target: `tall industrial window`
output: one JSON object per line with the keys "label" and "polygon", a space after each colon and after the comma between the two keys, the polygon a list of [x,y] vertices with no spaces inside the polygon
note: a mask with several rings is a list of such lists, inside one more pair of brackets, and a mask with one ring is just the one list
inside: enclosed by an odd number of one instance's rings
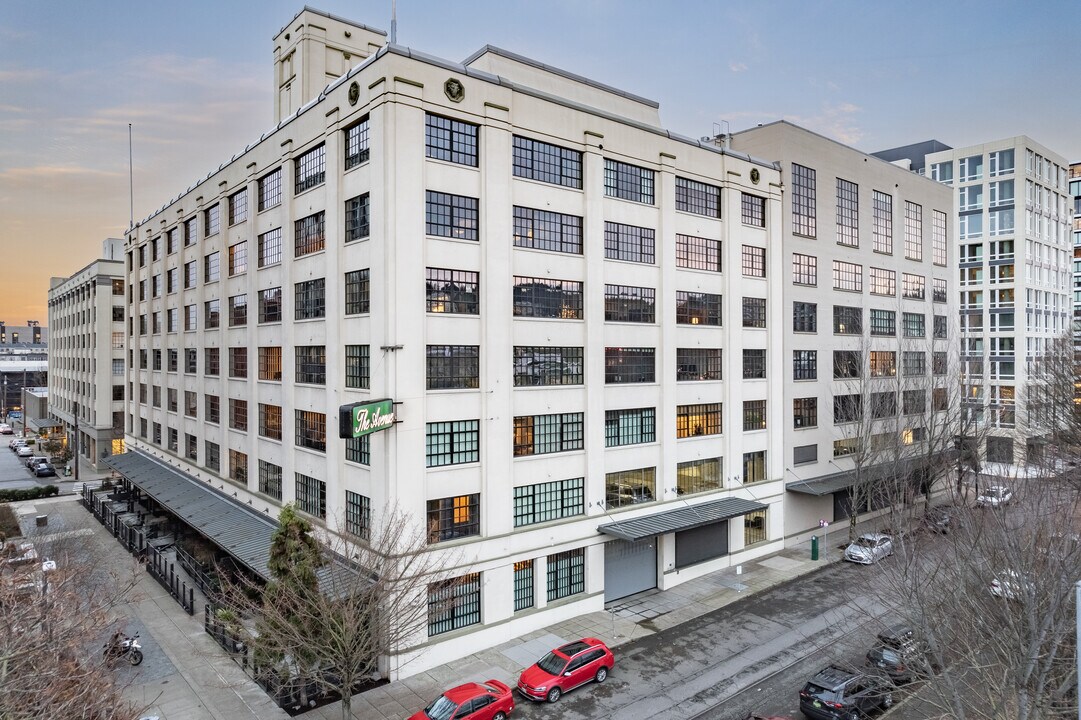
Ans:
{"label": "tall industrial window", "polygon": [[350,438],[345,441],[345,460],[367,466],[371,464],[370,459],[370,443],[371,435],[366,435],[360,437]]}
{"label": "tall industrial window", "polygon": [[742,274],[746,277],[755,277],[762,278],[766,277],[765,248],[747,245],[742,245]]}
{"label": "tall industrial window", "polygon": [[248,405],[246,400],[229,398],[229,410],[230,414],[229,427],[233,429],[244,431],[248,431]]}
{"label": "tall industrial window", "polygon": [[229,479],[246,485],[248,477],[248,454],[235,450],[229,450],[229,471],[228,475]]}
{"label": "tall industrial window", "polygon": [[765,228],[765,198],[747,193],[742,193],[741,198],[741,219],[743,224],[755,227]]}
{"label": "tall industrial window", "polygon": [[433,313],[460,314],[479,314],[479,272],[456,270],[428,267],[426,271],[426,311]]}
{"label": "tall industrial window", "polygon": [[893,254],[893,222],[892,195],[875,190],[873,191],[872,208],[873,213],[872,220],[873,250],[880,253]]}
{"label": "tall industrial window", "polygon": [[766,349],[743,349],[743,379],[766,379]]}
{"label": "tall industrial window", "polygon": [[572,478],[514,488],[513,506],[514,518],[514,528],[585,514],[584,478]]}
{"label": "tall industrial window", "polygon": [[746,547],[757,543],[766,541],[768,539],[767,524],[767,510],[756,510],[744,516],[744,546]]}
{"label": "tall industrial window", "polygon": [[809,398],[795,398],[793,401],[793,426],[795,429],[817,427],[817,397],[811,397]]}
{"label": "tall industrial window", "polygon": [[281,180],[281,168],[278,168],[258,180],[257,188],[258,192],[258,211],[262,211],[280,204],[282,195]]}
{"label": "tall industrial window", "polygon": [[604,175],[605,195],[626,200],[650,204],[654,204],[655,173],[651,170],[609,159],[605,159]]}
{"label": "tall industrial window", "polygon": [[295,284],[295,320],[317,319],[325,317],[325,277],[314,280],[306,281]]}
{"label": "tall industrial window", "polygon": [[677,370],[676,379],[681,381],[722,380],[722,350],[718,348],[677,348],[676,361]]}
{"label": "tall industrial window", "polygon": [[318,479],[299,473],[295,473],[296,506],[300,511],[318,518],[325,519],[326,515],[326,484]]}
{"label": "tall industrial window", "polygon": [[833,260],[833,286],[835,290],[862,292],[863,288],[863,284],[862,265],[838,260]]}
{"label": "tall industrial window", "polygon": [[564,280],[518,276],[513,277],[513,316],[518,317],[531,317],[565,319],[583,319],[583,283],[579,281]]}
{"label": "tall industrial window", "polygon": [[427,389],[476,389],[479,384],[479,345],[428,345],[426,366]]}
{"label": "tall industrial window", "polygon": [[294,162],[294,193],[298,194],[310,188],[325,182],[325,144],[321,144],[299,156]]}
{"label": "tall industrial window", "polygon": [[245,326],[247,323],[247,295],[239,295],[228,298],[229,312],[229,327],[235,327]]}
{"label": "tall industrial window", "polygon": [[220,252],[214,252],[204,256],[204,282],[208,283],[219,280],[220,276]]}
{"label": "tall industrial window", "polygon": [[203,211],[204,221],[204,237],[210,237],[217,234],[220,229],[220,206],[216,203]]}
{"label": "tall industrial window", "polygon": [[472,494],[427,500],[428,543],[433,543],[480,534],[479,494]]}
{"label": "tall industrial window", "polygon": [[280,227],[258,235],[258,265],[260,268],[275,264],[280,263],[282,259],[282,233]]}
{"label": "tall industrial window", "polygon": [[360,121],[345,129],[345,169],[348,170],[368,161],[370,153],[369,146],[369,116],[364,116]]}
{"label": "tall industrial window", "polygon": [[230,226],[234,225],[247,220],[248,214],[248,200],[247,189],[245,188],[228,197],[228,220]]}
{"label": "tall industrial window", "polygon": [[703,404],[677,405],[676,410],[676,437],[679,439],[699,436],[716,435],[723,434],[723,424],[722,403]]}
{"label": "tall industrial window", "polygon": [[646,348],[605,347],[605,384],[655,383],[655,348]]}
{"label": "tall industrial window", "polygon": [[344,290],[345,294],[344,309],[345,315],[352,315],[368,313],[370,306],[370,292],[369,269],[363,269],[344,273]]}
{"label": "tall industrial window", "polygon": [[584,548],[580,548],[550,555],[547,558],[547,601],[551,602],[566,597],[585,592],[585,552]]}
{"label": "tall industrial window", "polygon": [[605,320],[611,322],[628,322],[651,323],[655,322],[655,289],[651,288],[616,285],[605,285]]}
{"label": "tall industrial window", "polygon": [[428,585],[428,636],[431,637],[475,624],[481,622],[481,588],[480,573],[473,573],[452,579]]}
{"label": "tall industrial window", "polygon": [[220,471],[220,446],[216,443],[205,441],[204,446],[204,465],[209,469],[215,472]]}
{"label": "tall industrial window", "polygon": [[720,188],[712,185],[676,176],[676,210],[688,212],[713,218],[721,218]]}
{"label": "tall industrial window", "polygon": [[184,222],[184,246],[187,247],[193,245],[197,242],[197,217],[192,217],[185,221]]}
{"label": "tall industrial window", "polygon": [[880,295],[892,297],[896,297],[896,271],[881,268],[870,267],[868,275],[870,293],[874,295]]}
{"label": "tall industrial window", "polygon": [[655,229],[606,221],[604,234],[605,242],[605,258],[651,264],[655,262]]}
{"label": "tall industrial window", "polygon": [[204,395],[204,409],[205,419],[207,422],[216,424],[220,423],[220,400],[218,396],[212,395]]}
{"label": "tall industrial window", "polygon": [[926,337],[925,322],[925,315],[914,313],[903,313],[902,324],[904,337]]}
{"label": "tall industrial window", "polygon": [[896,311],[892,310],[870,309],[870,333],[873,336],[888,337],[896,337]]}
{"label": "tall industrial window", "polygon": [[862,376],[862,354],[860,351],[848,350],[833,350],[833,375],[834,379],[854,379]]}
{"label": "tall industrial window", "polygon": [[793,332],[817,333],[817,303],[796,302],[793,302]]}
{"label": "tall industrial window", "polygon": [[922,206],[916,203],[905,201],[905,258],[914,260],[923,261],[923,238],[922,215]]}
{"label": "tall industrial window", "polygon": [[216,376],[220,375],[220,348],[208,347],[205,350],[205,355],[204,374],[208,376]]}
{"label": "tall industrial window", "polygon": [[817,351],[813,350],[793,350],[793,380],[813,380],[817,379]]}
{"label": "tall industrial window", "polygon": [[922,351],[904,351],[902,354],[902,371],[905,376],[919,376],[926,375],[927,370],[926,361],[926,353]]}
{"label": "tall industrial window", "polygon": [[513,419],[513,453],[515,457],[563,452],[582,449],[584,445],[584,414],[579,412],[528,416],[518,416]]}
{"label": "tall industrial window", "polygon": [[299,258],[305,255],[325,250],[325,211],[321,211],[312,215],[296,220],[294,224],[294,256]]}
{"label": "tall industrial window", "polygon": [[426,466],[430,467],[479,462],[479,420],[462,420],[464,421],[432,422],[426,424]]}
{"label": "tall industrial window", "polygon": [[922,275],[902,273],[902,294],[905,299],[925,300],[926,278]]}
{"label": "tall industrial window", "polygon": [[767,428],[766,407],[766,400],[752,400],[743,402],[743,432],[762,430]]}
{"label": "tall industrial window", "polygon": [[281,406],[259,403],[259,435],[268,438],[278,440],[282,440],[282,410]]}
{"label": "tall industrial window", "polygon": [[676,234],[676,263],[677,267],[716,272],[721,272],[721,241],[688,235]]}
{"label": "tall industrial window", "polygon": [[518,247],[572,254],[583,254],[583,219],[579,216],[516,206],[513,209],[513,244]]}
{"label": "tall industrial window", "polygon": [[371,499],[363,495],[346,490],[345,517],[345,528],[347,532],[363,540],[369,540],[371,525]]}
{"label": "tall industrial window", "polygon": [[259,380],[280,381],[282,377],[282,348],[277,346],[258,347],[259,376]]}
{"label": "tall industrial window", "polygon": [[348,242],[369,237],[370,233],[370,196],[368,192],[345,201],[345,241]]}
{"label": "tall industrial window", "polygon": [[366,389],[370,387],[370,345],[345,345],[345,385],[347,388]]}
{"label": "tall industrial window", "polygon": [[756,451],[743,454],[743,483],[746,484],[766,480],[766,456],[765,451]]}
{"label": "tall industrial window", "polygon": [[858,209],[858,184],[837,177],[837,244],[853,247],[859,247],[858,226],[859,222]]}
{"label": "tall industrial window", "polygon": [[683,291],[676,291],[676,324],[702,325],[718,327],[722,325],[722,296],[717,294]]}
{"label": "tall industrial window", "polygon": [[605,410],[605,447],[611,447],[656,442],[656,408],[635,408],[629,409]]}
{"label": "tall industrial window", "polygon": [[325,345],[317,346],[295,346],[295,382],[302,384],[326,385],[326,354]]}
{"label": "tall industrial window", "polygon": [[577,189],[582,189],[582,152],[515,135],[513,139],[513,172],[515,176],[554,184]]}
{"label": "tall industrial window", "polygon": [[280,287],[275,287],[258,291],[258,317],[260,323],[282,322],[282,291]]}
{"label": "tall industrial window", "polygon": [[515,612],[533,607],[534,603],[534,564],[532,559],[514,562],[514,608]]}
{"label": "tall industrial window", "polygon": [[944,266],[947,264],[948,222],[946,213],[936,210],[932,210],[932,261],[934,265]]}
{"label": "tall industrial window", "polygon": [[742,326],[745,328],[766,328],[766,298],[743,297],[742,302]]}
{"label": "tall industrial window", "polygon": [[817,257],[798,253],[793,253],[792,260],[792,280],[793,284],[812,286],[817,286]]}
{"label": "tall industrial window", "polygon": [[720,489],[723,487],[722,464],[722,457],[683,462],[677,464],[677,495],[691,494]]}
{"label": "tall industrial window", "polygon": [[896,357],[896,352],[892,351],[871,350],[869,354],[869,368],[871,377],[895,377],[897,372]]}
{"label": "tall industrial window", "polygon": [[862,307],[842,306],[835,305],[833,308],[833,326],[834,334],[845,335],[858,335],[862,334]]}
{"label": "tall industrial window", "polygon": [[295,444],[299,447],[304,447],[324,452],[326,451],[326,414],[297,409],[295,413]]}
{"label": "tall industrial window", "polygon": [[247,370],[248,364],[248,349],[245,345],[244,347],[230,347],[229,351],[230,367],[229,376],[235,378],[246,378],[248,374]]}
{"label": "tall industrial window", "polygon": [[478,167],[478,126],[457,120],[428,113],[426,117],[426,157],[474,167]]}
{"label": "tall industrial window", "polygon": [[479,237],[479,202],[477,198],[432,191],[426,192],[426,235],[476,241]]}
{"label": "tall industrial window", "polygon": [[573,385],[581,385],[584,381],[584,347],[519,346],[514,346],[513,351],[514,387]]}
{"label": "tall industrial window", "polygon": [[792,202],[793,230],[795,234],[813,238],[816,237],[816,170],[793,163],[792,167],[793,183]]}

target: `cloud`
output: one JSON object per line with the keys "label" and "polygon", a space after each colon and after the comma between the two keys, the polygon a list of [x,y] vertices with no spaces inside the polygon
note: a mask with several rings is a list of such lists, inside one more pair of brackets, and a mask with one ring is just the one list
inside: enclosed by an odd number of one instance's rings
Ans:
{"label": "cloud", "polygon": [[854,146],[864,137],[864,130],[857,124],[857,116],[864,110],[859,106],[849,102],[830,103],[822,103],[820,111],[813,115],[804,116],[794,115],[786,115],[785,119],[837,140],[847,145]]}
{"label": "cloud", "polygon": [[730,71],[734,73],[741,73],[746,71],[748,67],[745,63],[737,61],[730,61],[729,66]]}
{"label": "cloud", "polygon": [[94,168],[73,166],[54,166],[44,165],[31,167],[15,167],[0,171],[0,180],[7,180],[23,182],[36,180],[47,181],[77,177],[88,179],[117,177],[117,173]]}

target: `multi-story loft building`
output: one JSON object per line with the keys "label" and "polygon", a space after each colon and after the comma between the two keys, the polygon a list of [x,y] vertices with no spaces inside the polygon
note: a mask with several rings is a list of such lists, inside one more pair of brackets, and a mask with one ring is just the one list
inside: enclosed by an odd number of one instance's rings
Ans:
{"label": "multi-story loft building", "polygon": [[74,454],[77,443],[79,454],[96,466],[104,456],[123,452],[125,365],[124,361],[126,304],[123,239],[110,238],[103,242],[102,257],[68,277],[52,277],[48,300],[49,324],[52,334],[49,381],[49,411],[69,440],[69,448]]}
{"label": "multi-story loft building", "polygon": [[[656,103],[489,46],[460,64],[385,45],[340,78],[280,105],[299,109],[242,152],[132,228],[125,241],[128,290],[126,454],[109,462],[151,495],[161,482],[173,485],[164,503],[182,517],[206,498],[225,534],[245,527],[243,565],[265,573],[267,521],[290,502],[322,528],[364,538],[390,507],[404,510],[454,566],[453,608],[433,610],[427,628],[400,659],[420,658],[402,668],[389,658],[387,674],[413,673],[648,588],[666,588],[781,548],[787,436],[765,418],[784,418],[781,277],[781,177],[776,164],[664,131]],[[294,82],[281,57],[321,58],[350,31],[382,45],[380,34],[305,9],[275,39],[275,90]],[[358,407],[384,398],[392,402],[394,423],[366,436]],[[232,547],[210,526],[199,530],[226,552]],[[432,608],[444,608],[442,585],[432,588]]]}
{"label": "multi-story loft building", "polygon": [[852,512],[879,506],[897,496],[865,487],[901,477],[915,493],[924,492],[932,479],[915,472],[952,445],[959,397],[956,372],[956,250],[950,241],[953,202],[951,190],[882,160],[783,121],[735,133],[731,141],[734,149],[780,161],[784,185],[782,258],[774,273],[779,280],[783,319],[782,368],[785,501],[785,534],[791,537],[850,516]]}
{"label": "multi-story loft building", "polygon": [[1072,163],[1069,169],[1069,194],[1072,199],[1072,230],[1073,264],[1072,274],[1073,282],[1073,329],[1075,344],[1075,352],[1081,358],[1081,163]]}
{"label": "multi-story loft building", "polygon": [[48,348],[49,328],[40,326],[38,321],[27,321],[25,325],[15,325],[0,320],[0,423],[12,412],[11,422],[21,427],[25,424],[22,413],[23,399],[23,388],[33,388],[45,386],[48,376]]}

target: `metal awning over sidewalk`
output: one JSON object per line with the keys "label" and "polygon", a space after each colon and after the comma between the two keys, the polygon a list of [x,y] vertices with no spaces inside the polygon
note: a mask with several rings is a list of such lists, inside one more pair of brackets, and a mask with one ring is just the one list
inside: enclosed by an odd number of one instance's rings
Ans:
{"label": "metal awning over sidewalk", "polygon": [[749,500],[737,498],[727,498],[695,505],[689,505],[673,510],[668,510],[627,520],[604,524],[598,527],[599,532],[630,541],[636,541],[656,535],[686,530],[723,521],[735,517],[766,509],[767,505]]}
{"label": "metal awning over sidewalk", "polygon": [[[817,496],[822,496],[849,489],[857,483],[857,471],[852,469],[804,480],[795,480],[787,483],[785,487],[788,491]],[[926,465],[927,458],[922,457],[902,459],[895,463],[883,464],[863,468],[864,481],[868,482],[906,475]],[[953,451],[942,455],[944,462],[949,460]]]}
{"label": "metal awning over sidewalk", "polygon": [[271,579],[268,564],[272,536],[278,526],[274,519],[264,516],[252,508],[243,505],[214,488],[133,448],[124,454],[110,456],[102,462],[113,468],[150,497],[265,580]]}

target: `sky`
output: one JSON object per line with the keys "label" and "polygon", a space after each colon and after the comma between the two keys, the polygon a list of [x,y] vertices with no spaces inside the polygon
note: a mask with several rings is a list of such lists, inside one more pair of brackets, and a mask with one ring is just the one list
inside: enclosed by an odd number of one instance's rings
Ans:
{"label": "sky", "polygon": [[[890,3],[871,0],[457,0],[397,0],[398,43],[456,62],[488,43],[659,102],[663,125],[691,138],[711,135],[725,122],[734,131],[783,118],[867,152],[935,138],[955,148],[1025,134],[1071,161],[1081,161],[1081,94],[1072,85],[1070,49],[1081,29],[1081,4],[1075,0],[911,0]],[[140,221],[273,127],[272,37],[303,7],[304,0],[183,0],[0,0],[0,320],[14,326],[35,319],[46,325],[49,277],[69,276],[99,257],[104,238],[123,236],[130,219],[128,123],[132,124],[134,219]],[[306,0],[313,7],[389,32],[392,0]]]}

